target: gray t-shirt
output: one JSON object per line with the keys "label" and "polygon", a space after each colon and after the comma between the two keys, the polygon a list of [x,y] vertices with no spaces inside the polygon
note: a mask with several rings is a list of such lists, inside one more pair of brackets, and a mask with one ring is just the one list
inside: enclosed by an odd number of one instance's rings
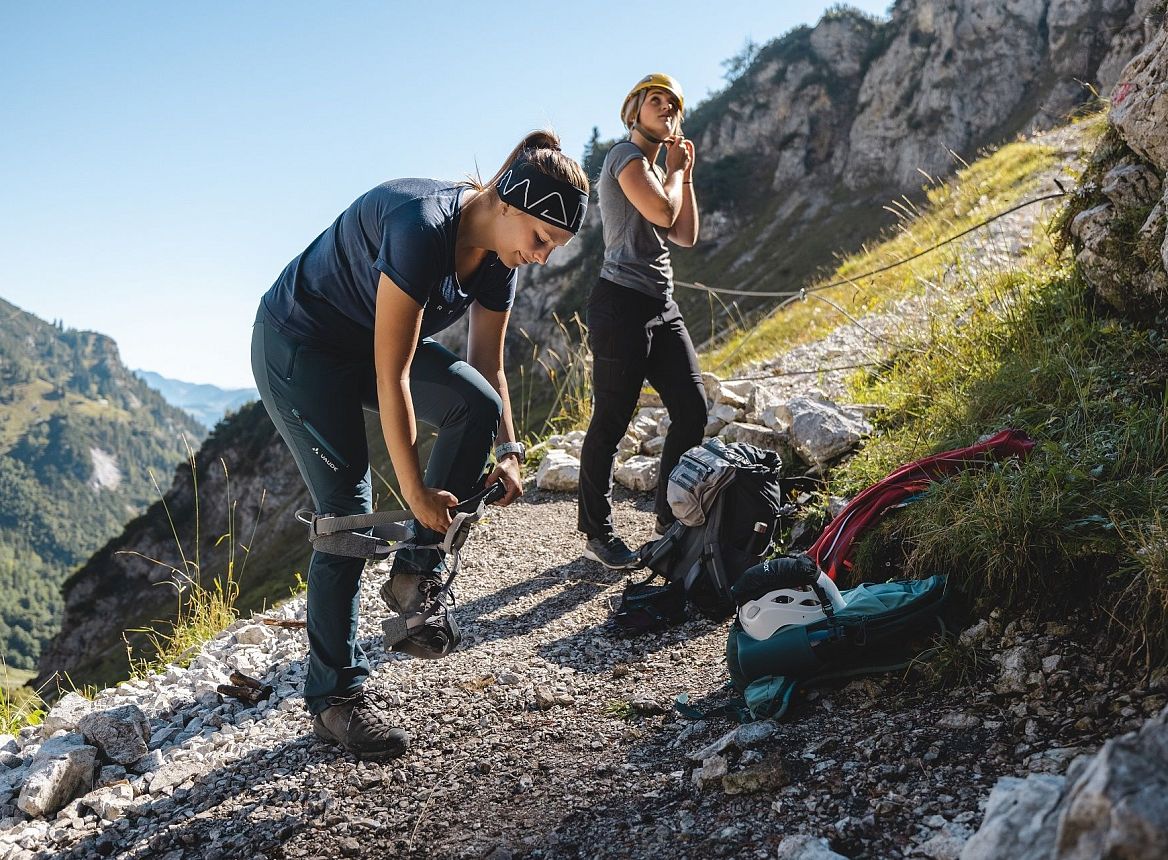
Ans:
{"label": "gray t-shirt", "polygon": [[[604,261],[599,276],[615,283],[661,299],[670,299],[673,286],[673,274],[669,251],[666,245],[667,228],[658,227],[645,218],[627,198],[616,177],[631,161],[646,157],[632,141],[622,141],[612,147],[605,158],[598,185],[598,194],[605,247]],[[662,179],[660,168],[653,164],[652,170]]]}

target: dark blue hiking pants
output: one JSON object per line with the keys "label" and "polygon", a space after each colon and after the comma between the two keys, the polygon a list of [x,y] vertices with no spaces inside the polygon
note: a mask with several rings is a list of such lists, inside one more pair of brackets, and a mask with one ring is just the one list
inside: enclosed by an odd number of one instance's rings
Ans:
{"label": "dark blue hiking pants", "polygon": [[[341,515],[365,513],[372,511],[370,468],[363,410],[377,411],[376,378],[372,360],[298,342],[283,335],[263,319],[262,312],[253,329],[251,359],[256,383],[265,408],[289,448],[311,494],[316,512]],[[434,341],[424,338],[417,346],[410,370],[410,385],[416,419],[439,429],[425,472],[425,485],[446,490],[463,500],[476,491],[498,430],[502,407],[500,397],[479,372]],[[352,695],[369,675],[369,662],[358,642],[359,585],[365,560],[314,552],[309,565],[307,608],[309,663],[304,695],[309,712],[316,714],[328,706],[327,697]],[[437,543],[441,536],[419,528],[418,543]],[[429,566],[441,563],[437,552],[414,560]]]}

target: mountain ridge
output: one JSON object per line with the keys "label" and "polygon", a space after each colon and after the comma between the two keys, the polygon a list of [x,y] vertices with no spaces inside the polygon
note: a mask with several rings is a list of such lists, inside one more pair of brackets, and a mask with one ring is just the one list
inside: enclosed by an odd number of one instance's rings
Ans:
{"label": "mountain ridge", "polygon": [[170,378],[153,371],[135,369],[134,374],[160,393],[170,404],[186,411],[206,428],[213,428],[229,412],[237,410],[245,404],[259,399],[258,392],[255,388],[224,388],[208,383],[194,383]]}
{"label": "mountain ridge", "polygon": [[20,668],[32,668],[43,645],[59,624],[62,599],[57,589],[74,567],[123,526],[127,516],[144,507],[155,493],[150,474],[167,474],[181,458],[183,434],[196,440],[203,434],[200,426],[135,377],[122,365],[115,341],[104,335],[48,323],[0,298],[0,649],[7,664]]}

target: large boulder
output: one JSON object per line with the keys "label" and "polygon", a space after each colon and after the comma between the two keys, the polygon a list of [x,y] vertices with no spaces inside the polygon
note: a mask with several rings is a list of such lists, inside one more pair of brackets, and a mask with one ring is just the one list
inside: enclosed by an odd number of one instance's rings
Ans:
{"label": "large boulder", "polygon": [[1101,858],[1124,858],[1128,860],[1160,860],[1168,843],[1168,707],[1138,730],[1107,741],[1094,757],[1080,757],[1071,764],[1066,777],[1035,773],[1023,780],[1004,776],[991,792],[982,826],[964,846],[960,860],[986,860],[1007,857],[1017,860],[1097,860]]}
{"label": "large boulder", "polygon": [[1168,28],[1161,27],[1150,43],[1125,68],[1111,96],[1110,120],[1120,133],[1129,147],[1156,167],[1162,174],[1168,170],[1168,65]]}
{"label": "large boulder", "polygon": [[1045,774],[1032,774],[1025,779],[1002,777],[991,791],[981,827],[966,843],[960,855],[961,860],[1000,860],[1007,857],[1017,860],[1046,860],[1050,857],[1055,838],[1055,818],[1065,783],[1065,777]]}
{"label": "large boulder", "polygon": [[793,398],[774,410],[779,426],[786,428],[793,448],[807,463],[822,467],[830,461],[855,448],[863,436],[871,432],[871,427],[859,408],[839,406],[821,394],[815,392]]}
{"label": "large boulder", "polygon": [[1145,725],[1141,731],[1109,740],[1088,764],[1066,793],[1057,836],[1057,859],[1062,860],[1085,860],[1089,858],[1120,857],[1130,860],[1151,860],[1164,857],[1168,847],[1168,727],[1162,713],[1160,718]]}

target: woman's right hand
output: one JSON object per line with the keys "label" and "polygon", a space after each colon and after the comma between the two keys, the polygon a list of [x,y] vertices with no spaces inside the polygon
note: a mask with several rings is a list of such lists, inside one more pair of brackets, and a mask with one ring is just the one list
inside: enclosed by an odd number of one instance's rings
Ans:
{"label": "woman's right hand", "polygon": [[694,156],[694,151],[692,143],[680,135],[671,139],[667,144],[665,163],[667,172],[672,173],[680,171],[684,174],[691,167]]}
{"label": "woman's right hand", "polygon": [[427,528],[444,534],[452,524],[450,509],[458,504],[459,500],[451,492],[426,487],[422,487],[415,497],[407,500],[411,511],[417,521]]}

